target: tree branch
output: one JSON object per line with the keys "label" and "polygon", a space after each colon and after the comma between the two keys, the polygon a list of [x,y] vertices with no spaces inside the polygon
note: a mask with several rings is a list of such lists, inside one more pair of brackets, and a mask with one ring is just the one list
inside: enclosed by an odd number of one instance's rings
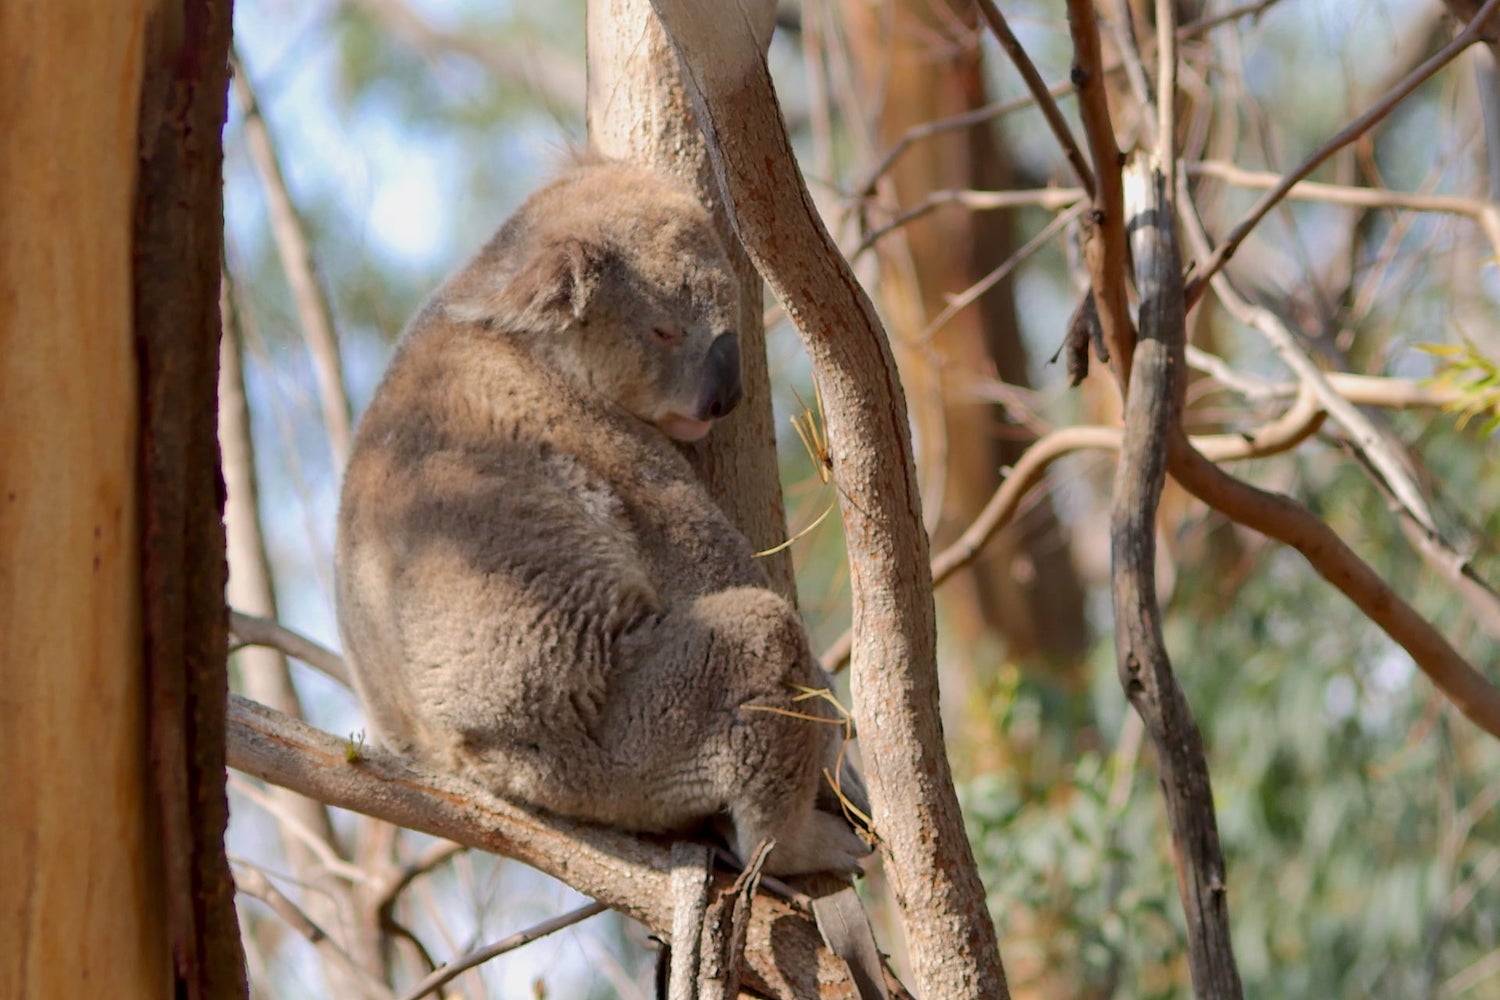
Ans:
{"label": "tree branch", "polygon": [[1139,713],[1156,749],[1160,783],[1172,834],[1179,890],[1185,913],[1192,980],[1197,996],[1231,1000],[1243,995],[1230,937],[1225,863],[1219,841],[1211,784],[1201,734],[1174,674],[1164,642],[1155,591],[1156,514],[1166,470],[1170,430],[1179,426],[1184,382],[1185,313],[1172,207],[1161,172],[1137,160],[1127,178],[1140,303],[1140,332],[1126,397],[1124,441],[1116,472],[1111,513],[1112,578],[1117,666],[1126,696]]}
{"label": "tree branch", "polygon": [[1483,37],[1482,29],[1500,6],[1500,0],[1488,0],[1478,13],[1455,38],[1404,78],[1373,106],[1317,149],[1259,200],[1229,235],[1198,268],[1187,290],[1187,305],[1190,310],[1202,295],[1208,282],[1234,254],[1247,235],[1292,188],[1337,151],[1366,133],[1381,121],[1403,100],[1469,46]]}
{"label": "tree branch", "polygon": [[464,955],[435,970],[404,995],[400,1000],[418,1000],[436,991],[461,974],[484,963],[564,928],[575,925],[608,909],[603,903],[592,902]]}
{"label": "tree branch", "polygon": [[241,863],[240,870],[234,875],[236,888],[241,892],[265,903],[277,916],[315,948],[322,957],[336,967],[345,977],[342,981],[356,989],[368,1000],[391,1000],[393,995],[389,989],[363,969],[315,922],[290,899],[282,893],[260,872]]}
{"label": "tree branch", "polygon": [[1084,251],[1104,342],[1119,367],[1121,390],[1128,384],[1135,336],[1130,319],[1125,283],[1128,261],[1119,152],[1109,111],[1098,31],[1093,0],[1067,0],[1068,20],[1075,51],[1072,78],[1078,90],[1081,116],[1097,175],[1097,188]]}
{"label": "tree branch", "polygon": [[[352,745],[244,698],[230,695],[228,731],[228,764],[238,770],[320,801],[526,863],[646,925],[652,933],[670,940],[672,920],[668,849],[617,831],[528,812],[460,779],[425,772],[389,753]],[[823,945],[811,916],[776,898],[761,895],[752,913],[745,952],[747,988],[775,997],[857,1000],[846,966]],[[711,890],[717,895],[727,890],[731,880],[720,872]],[[892,995],[906,996],[892,979]]]}
{"label": "tree branch", "polygon": [[[1311,201],[1347,206],[1460,215],[1470,219],[1482,229],[1496,257],[1500,259],[1500,204],[1484,198],[1426,194],[1307,181],[1303,180],[1290,185],[1284,196],[1289,200]],[[1246,170],[1233,163],[1215,160],[1186,163],[1187,172],[1192,176],[1209,177],[1242,187],[1267,190],[1274,189],[1284,180],[1280,175],[1268,172]]]}
{"label": "tree branch", "polygon": [[304,226],[289,193],[269,131],[242,63],[232,55],[232,89],[241,106],[248,149],[263,186],[272,233],[292,295],[293,301],[312,359],[325,426],[336,470],[346,464],[352,433],[352,412],[343,381],[343,370],[331,306],[317,277],[312,253]]}
{"label": "tree branch", "polygon": [[999,10],[993,0],[976,0],[976,6],[1003,49],[1021,76],[1084,190],[1091,199],[1095,196],[1095,180],[1094,175],[1077,144],[1065,119],[1040,74]]}
{"label": "tree branch", "polygon": [[306,663],[352,691],[352,681],[340,655],[271,620],[230,609],[230,630],[234,638],[242,643],[273,648]]}
{"label": "tree branch", "polygon": [[885,333],[872,306],[819,219],[795,160],[754,29],[742,16],[706,0],[652,0],[680,61],[736,231],[752,259],[804,338],[823,397],[849,554],[855,635],[853,694],[878,833],[903,922],[919,995],[933,997],[1008,996],[991,918],[959,811],[938,714],[934,613],[922,520],[905,402]]}

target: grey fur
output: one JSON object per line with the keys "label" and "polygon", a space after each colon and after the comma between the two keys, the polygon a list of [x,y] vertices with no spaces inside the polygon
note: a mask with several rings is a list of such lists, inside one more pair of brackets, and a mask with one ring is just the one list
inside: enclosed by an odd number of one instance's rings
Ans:
{"label": "grey fur", "polygon": [[[733,340],[734,286],[708,215],[688,194],[650,172],[602,161],[582,161],[529,199],[479,255],[440,289],[412,321],[359,428],[344,486],[337,551],[339,627],[361,696],[381,739],[437,768],[466,774],[500,794],[565,815],[639,831],[672,831],[727,813],[737,854],[746,859],[764,836],[776,838],[770,872],[851,871],[868,848],[845,819],[821,772],[837,768],[844,728],[783,713],[833,717],[820,699],[798,700],[794,688],[826,685],[794,608],[769,589],[745,539],[715,506],[667,435],[695,438],[739,399],[738,346]],[[840,779],[845,796],[867,810],[858,777],[846,766]]]}

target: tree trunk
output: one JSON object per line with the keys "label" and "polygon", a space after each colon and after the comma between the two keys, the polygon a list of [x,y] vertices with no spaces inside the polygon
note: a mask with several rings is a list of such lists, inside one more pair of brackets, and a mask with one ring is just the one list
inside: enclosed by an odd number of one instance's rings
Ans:
{"label": "tree trunk", "polygon": [[229,24],[228,4],[161,3],[131,8],[69,0],[19,0],[0,10],[0,125],[0,182],[12,199],[0,222],[0,488],[0,652],[9,691],[0,748],[9,771],[0,816],[0,897],[8,900],[1,929],[0,995],[19,998],[93,995],[101,986],[125,996],[233,997],[245,994],[243,965],[224,849],[224,562],[214,425],[218,260],[221,226],[219,170]]}
{"label": "tree trunk", "polygon": [[[745,401],[701,443],[685,447],[720,506],[760,552],[781,544],[786,536],[764,336],[762,281],[734,234],[714,180],[707,148],[682,83],[677,63],[648,0],[589,0],[587,9],[588,127],[591,145],[606,156],[651,166],[676,176],[712,208],[719,233],[738,279],[741,302],[739,322]],[[795,601],[795,580],[789,551],[784,549],[762,560],[775,590]],[[773,5],[761,4],[756,8],[766,16],[757,28],[763,51],[771,36]]]}

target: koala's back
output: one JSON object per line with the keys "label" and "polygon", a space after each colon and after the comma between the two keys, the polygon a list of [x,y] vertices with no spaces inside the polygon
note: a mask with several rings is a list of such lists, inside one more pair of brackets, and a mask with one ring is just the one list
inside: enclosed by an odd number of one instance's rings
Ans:
{"label": "koala's back", "polygon": [[[440,306],[428,306],[407,334],[359,430],[348,470],[338,547],[340,616],[344,644],[375,725],[386,740],[438,766],[461,768],[470,741],[505,739],[523,751],[545,726],[549,739],[591,740],[610,689],[615,644],[643,621],[713,590],[765,584],[746,543],[698,484],[684,460],[661,435],[562,377],[507,337],[444,322]],[[567,775],[549,775],[534,781],[563,781]]]}

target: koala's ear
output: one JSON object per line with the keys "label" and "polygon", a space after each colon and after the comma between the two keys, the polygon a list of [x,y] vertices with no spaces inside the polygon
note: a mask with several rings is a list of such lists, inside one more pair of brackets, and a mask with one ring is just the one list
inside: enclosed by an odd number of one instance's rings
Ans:
{"label": "koala's ear", "polygon": [[585,317],[589,305],[600,285],[607,266],[607,252],[602,247],[571,237],[538,247],[525,256],[500,287],[467,288],[472,294],[458,294],[447,305],[447,311],[456,319],[468,321],[490,321],[501,328],[517,332],[559,330]]}

